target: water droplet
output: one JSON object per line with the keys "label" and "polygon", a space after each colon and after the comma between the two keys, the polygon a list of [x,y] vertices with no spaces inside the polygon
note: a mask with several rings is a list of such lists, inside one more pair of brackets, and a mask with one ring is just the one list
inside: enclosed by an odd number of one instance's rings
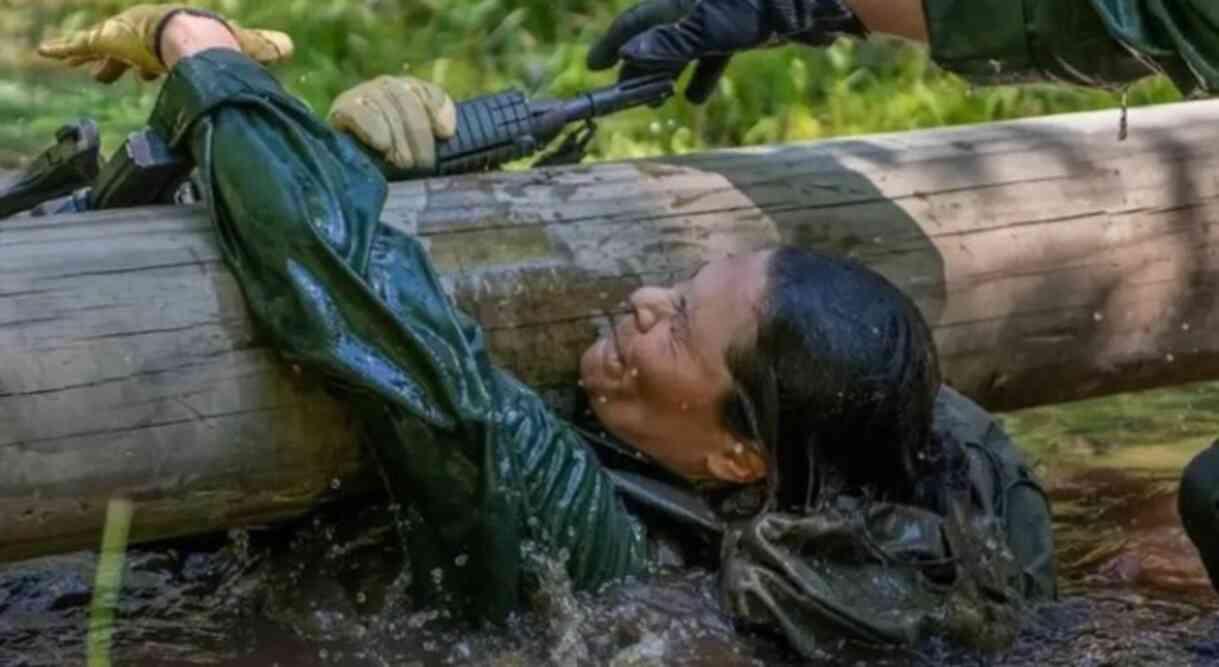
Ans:
{"label": "water droplet", "polygon": [[1093,317],[1094,321],[1099,322],[1103,320],[1105,316],[1100,312],[1098,311],[1093,313]]}
{"label": "water droplet", "polygon": [[630,376],[633,377],[638,377],[640,371],[636,368],[632,368],[631,370],[630,368]]}
{"label": "water droplet", "polygon": [[599,404],[604,404],[608,403],[608,397],[603,395],[597,398]]}
{"label": "water droplet", "polygon": [[1170,363],[1174,362],[1175,358],[1175,357],[1172,353],[1168,353],[1165,357],[1166,362]]}
{"label": "water droplet", "polygon": [[1181,327],[1182,331],[1184,331],[1188,332],[1190,329],[1190,325],[1188,322],[1184,322]]}
{"label": "water droplet", "polygon": [[456,566],[460,567],[464,567],[467,563],[469,558],[467,554],[459,554],[454,560]]}
{"label": "water droplet", "polygon": [[367,599],[366,595],[363,591],[357,592],[356,599],[357,603],[362,605],[362,604],[366,603]]}
{"label": "water droplet", "polygon": [[582,388],[586,385],[585,384],[582,378],[577,380],[577,386],[581,388]]}
{"label": "water droplet", "polygon": [[337,478],[333,478],[330,483],[330,488],[333,490],[339,490],[341,486],[341,480]]}

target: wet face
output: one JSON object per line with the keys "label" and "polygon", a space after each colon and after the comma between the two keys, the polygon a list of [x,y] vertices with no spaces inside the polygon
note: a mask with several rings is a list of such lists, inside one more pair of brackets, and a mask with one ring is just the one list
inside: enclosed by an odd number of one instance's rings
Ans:
{"label": "wet face", "polygon": [[669,288],[645,287],[633,292],[628,301],[630,313],[616,319],[615,326],[585,352],[581,361],[581,380],[600,423],[616,436],[629,443],[675,473],[694,480],[719,480],[743,483],[764,477],[766,466],[755,444],[731,433],[723,422],[719,408],[733,386],[725,355],[733,345],[747,344],[755,337],[758,309],[765,291],[769,252],[761,252],[709,262],[690,278]]}

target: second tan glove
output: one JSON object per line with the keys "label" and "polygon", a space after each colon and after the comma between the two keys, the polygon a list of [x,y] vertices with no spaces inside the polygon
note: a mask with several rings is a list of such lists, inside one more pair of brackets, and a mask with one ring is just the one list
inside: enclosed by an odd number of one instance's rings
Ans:
{"label": "second tan glove", "polygon": [[453,100],[437,85],[408,76],[380,76],[345,91],[333,103],[327,120],[336,128],[350,133],[394,167],[406,170],[431,170],[436,164],[435,140],[452,138],[457,129],[457,111]]}

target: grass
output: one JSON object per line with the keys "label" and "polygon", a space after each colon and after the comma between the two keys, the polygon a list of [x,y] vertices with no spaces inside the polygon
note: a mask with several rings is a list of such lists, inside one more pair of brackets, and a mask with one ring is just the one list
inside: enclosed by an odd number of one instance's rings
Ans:
{"label": "grass", "polygon": [[1080,466],[1121,468],[1174,473],[1182,469],[1189,459],[1219,436],[1219,383],[1210,382],[1121,395],[1086,401],[1049,406],[1009,413],[1003,416],[1004,424],[1022,448],[1046,467],[1071,469]]}

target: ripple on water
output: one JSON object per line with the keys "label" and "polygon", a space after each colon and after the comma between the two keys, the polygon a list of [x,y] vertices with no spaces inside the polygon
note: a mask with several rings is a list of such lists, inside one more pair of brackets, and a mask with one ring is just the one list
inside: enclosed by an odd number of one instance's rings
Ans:
{"label": "ripple on water", "polygon": [[[411,604],[390,512],[386,508],[354,506],[326,508],[310,519],[259,531],[240,531],[203,540],[157,544],[130,551],[114,630],[115,665],[209,665],[516,665],[588,663],[618,665],[805,665],[773,638],[739,633],[717,608],[715,576],[704,571],[678,571],[609,588],[600,595],[573,595],[559,578],[534,599],[531,609],[499,629],[471,629],[441,609],[419,610]],[[1217,601],[1175,520],[1175,484],[1172,475],[1099,470],[1055,474],[1052,485],[1064,599],[1030,613],[1028,625],[1011,651],[991,658],[996,665],[1058,665],[1105,664],[1105,655],[1126,664],[1203,664],[1219,655]],[[90,553],[79,553],[0,566],[0,665],[36,667],[79,663],[84,653],[86,615],[96,558]],[[977,665],[979,656],[931,640],[914,650],[880,653],[840,644],[818,664],[906,665],[910,664]]]}

